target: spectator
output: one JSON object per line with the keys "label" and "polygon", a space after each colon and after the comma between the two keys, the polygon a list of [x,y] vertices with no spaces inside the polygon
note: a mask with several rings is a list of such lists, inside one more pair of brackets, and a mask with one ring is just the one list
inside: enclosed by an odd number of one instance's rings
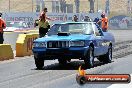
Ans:
{"label": "spectator", "polygon": [[47,8],[44,8],[40,15],[39,19],[42,20],[43,19],[52,20],[52,21],[54,20],[46,16],[47,11],[48,13]]}
{"label": "spectator", "polygon": [[45,19],[43,19],[39,20],[41,19],[35,21],[35,23],[36,25],[34,26],[39,26],[39,36],[40,38],[45,36],[48,31],[50,27],[50,26],[49,22]]}
{"label": "spectator", "polygon": [[48,13],[47,8],[44,8],[42,12],[41,13],[40,17],[38,18],[40,19],[35,21],[35,26],[39,26],[39,37],[44,37],[48,31],[48,30],[50,27],[50,25],[48,21],[47,22],[47,18],[49,20],[53,20],[49,18],[46,16],[47,11]]}
{"label": "spectator", "polygon": [[101,16],[103,18],[97,22],[97,23],[101,22],[103,32],[107,32],[108,30],[108,18],[105,16],[104,12]]}
{"label": "spectator", "polygon": [[88,17],[90,16],[85,16],[84,21],[87,22],[91,22],[92,20]]}
{"label": "spectator", "polygon": [[78,18],[77,15],[74,15],[73,17],[73,21],[76,22],[78,22]]}
{"label": "spectator", "polygon": [[6,27],[6,24],[4,20],[2,18],[2,13],[0,13],[0,44],[3,44],[4,40],[3,35],[3,29],[7,28]]}

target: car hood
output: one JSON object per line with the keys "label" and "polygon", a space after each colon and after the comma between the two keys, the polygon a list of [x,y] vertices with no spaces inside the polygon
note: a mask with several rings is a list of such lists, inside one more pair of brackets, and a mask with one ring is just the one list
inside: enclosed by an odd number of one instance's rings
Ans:
{"label": "car hood", "polygon": [[81,40],[86,40],[87,39],[88,40],[89,39],[90,41],[91,35],[75,34],[71,34],[73,35],[65,36],[60,36],[56,35],[48,36],[36,39],[35,41],[41,42],[46,41],[60,41],[62,40],[65,41],[63,40],[68,41]]}

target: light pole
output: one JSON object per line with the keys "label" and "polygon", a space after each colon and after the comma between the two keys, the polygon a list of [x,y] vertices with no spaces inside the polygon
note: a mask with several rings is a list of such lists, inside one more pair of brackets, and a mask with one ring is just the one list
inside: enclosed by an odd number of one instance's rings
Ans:
{"label": "light pole", "polygon": [[33,0],[32,1],[32,13],[33,11]]}
{"label": "light pole", "polygon": [[98,0],[97,1],[97,13],[98,11]]}
{"label": "light pole", "polygon": [[9,13],[10,11],[10,0],[9,1]]}

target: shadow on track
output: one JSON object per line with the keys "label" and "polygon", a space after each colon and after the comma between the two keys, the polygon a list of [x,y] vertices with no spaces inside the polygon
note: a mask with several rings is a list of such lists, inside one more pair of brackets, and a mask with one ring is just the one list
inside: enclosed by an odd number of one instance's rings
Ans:
{"label": "shadow on track", "polygon": [[[83,66],[82,67],[84,70],[89,69],[91,68],[87,68],[86,69],[84,62],[85,61],[70,61],[72,62],[65,64],[67,65],[59,65],[59,63],[55,63],[50,65],[44,66],[44,68],[40,70],[78,70],[79,66]],[[105,65],[105,64],[98,61],[95,61],[94,66],[95,67],[91,67],[93,68],[98,66]],[[36,68],[36,70],[37,70],[37,69]]]}

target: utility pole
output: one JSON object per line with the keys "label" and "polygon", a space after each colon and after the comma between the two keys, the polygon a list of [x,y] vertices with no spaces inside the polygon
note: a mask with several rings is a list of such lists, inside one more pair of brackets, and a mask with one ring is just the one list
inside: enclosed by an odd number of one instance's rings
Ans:
{"label": "utility pole", "polygon": [[34,12],[40,12],[40,0],[36,0],[36,11]]}
{"label": "utility pole", "polygon": [[97,13],[99,9],[98,7],[99,5],[98,4],[98,0],[97,1]]}
{"label": "utility pole", "polygon": [[10,11],[10,0],[9,1],[9,13]]}
{"label": "utility pole", "polygon": [[32,1],[32,13],[33,11],[33,0]]}
{"label": "utility pole", "polygon": [[89,0],[90,4],[90,11],[88,12],[93,13],[94,13],[94,4],[95,0]]}
{"label": "utility pole", "polygon": [[41,10],[42,8],[42,11],[45,7],[45,3],[44,0],[41,0],[40,2],[42,6]]}
{"label": "utility pole", "polygon": [[80,0],[74,0],[76,8],[76,13],[77,13],[81,12],[79,11],[80,5]]}
{"label": "utility pole", "polygon": [[106,0],[105,5],[105,13],[110,14],[110,5],[109,0]]}
{"label": "utility pole", "polygon": [[132,9],[131,4],[132,0],[128,0],[127,3],[127,12],[129,15],[132,11]]}

